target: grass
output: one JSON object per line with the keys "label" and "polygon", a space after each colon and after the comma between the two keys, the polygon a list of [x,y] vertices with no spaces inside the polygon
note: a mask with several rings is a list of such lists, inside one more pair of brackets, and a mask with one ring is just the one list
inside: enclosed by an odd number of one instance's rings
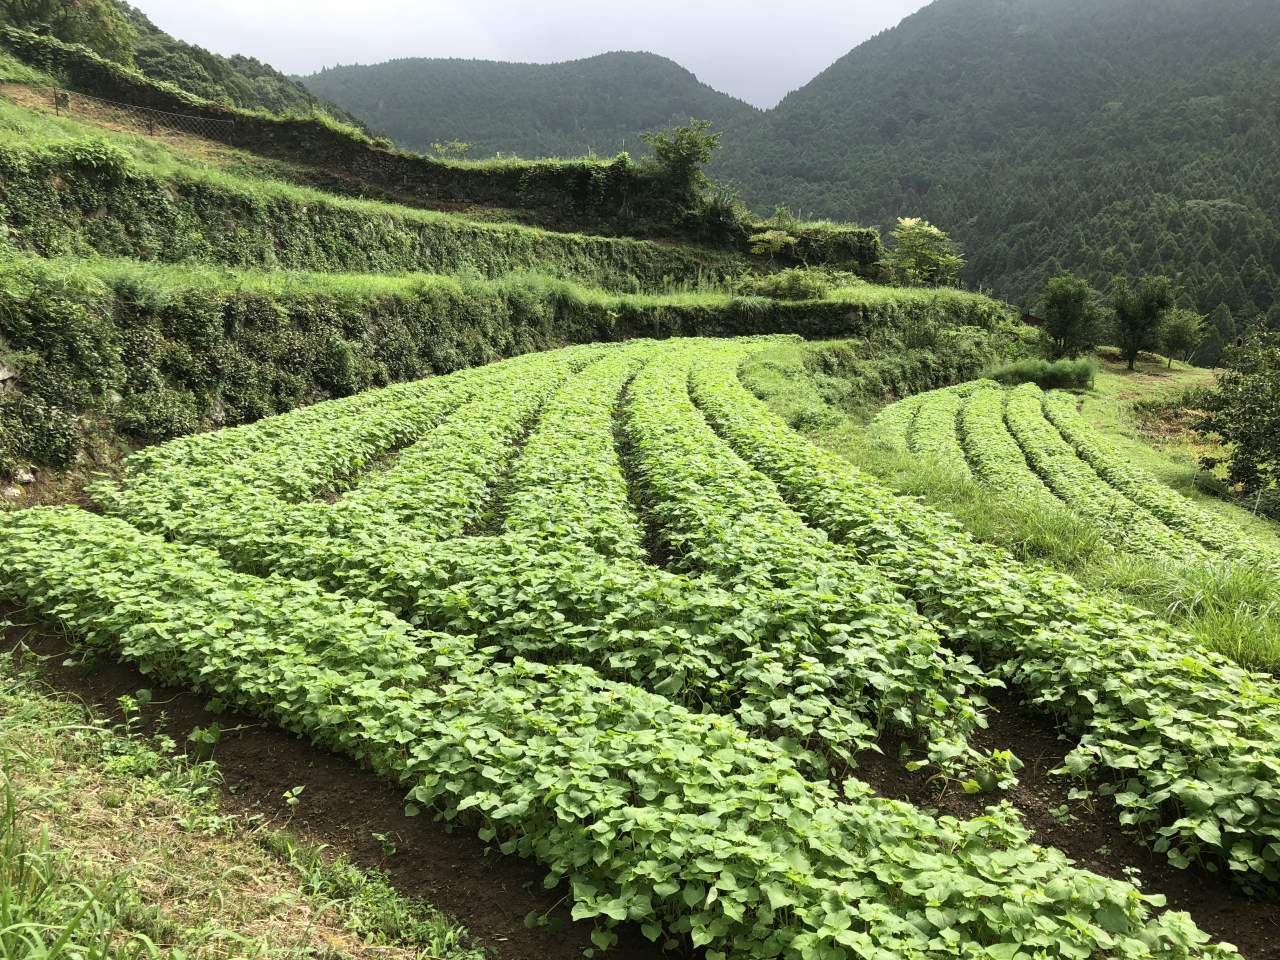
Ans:
{"label": "grass", "polygon": [[[1280,671],[1280,578],[1262,566],[1223,558],[1198,564],[1140,558],[1111,546],[1087,518],[1069,510],[992,497],[988,488],[948,466],[888,448],[867,437],[865,429],[877,410],[872,406],[848,414],[825,403],[811,381],[803,359],[804,343],[777,346],[744,367],[744,381],[776,412],[815,443],[848,460],[901,494],[915,497],[955,517],[978,540],[1001,547],[1022,562],[1067,573],[1089,588],[1151,612],[1183,628],[1202,644],[1254,669]],[[1189,382],[1212,382],[1207,370],[1174,371],[1167,381],[1158,377],[1152,365],[1141,365],[1137,377],[1117,373],[1113,364],[1103,364],[1094,393],[1087,395],[1085,416],[1138,465],[1256,535],[1278,543],[1275,525],[1190,487],[1194,468],[1183,449],[1163,451],[1148,445],[1142,430],[1129,416],[1133,400],[1157,390],[1181,391]]]}
{"label": "grass", "polygon": [[251,818],[219,811],[220,776],[216,762],[189,760],[152,724],[142,722],[138,699],[122,698],[129,721],[113,728],[82,706],[55,697],[41,685],[38,672],[6,653],[0,656],[0,957],[81,960],[170,957],[179,960],[294,957],[482,960],[484,951],[466,946],[467,931],[424,904],[398,895],[381,874],[364,870]]}
{"label": "grass", "polygon": [[[272,201],[286,201],[304,208],[324,206],[377,222],[397,221],[410,228],[420,225],[451,226],[463,225],[501,236],[521,236],[532,241],[551,240],[571,246],[600,245],[607,260],[609,250],[651,247],[652,241],[625,238],[592,237],[576,233],[561,233],[523,224],[499,221],[492,217],[474,218],[376,200],[352,198],[287,181],[287,165],[263,162],[252,155],[191,137],[171,135],[158,139],[65,117],[0,98],[0,148],[32,153],[68,140],[88,138],[104,140],[125,153],[136,172],[169,181],[189,181],[221,194],[244,197],[257,204],[270,205]],[[720,289],[728,290],[730,275],[747,269],[746,259],[736,254],[690,248],[675,244],[693,261],[706,264],[708,279],[714,272]]]}

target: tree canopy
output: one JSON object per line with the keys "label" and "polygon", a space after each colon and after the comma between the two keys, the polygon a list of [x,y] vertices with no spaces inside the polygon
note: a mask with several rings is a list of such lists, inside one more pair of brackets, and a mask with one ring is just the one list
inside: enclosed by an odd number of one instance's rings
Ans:
{"label": "tree canopy", "polygon": [[119,5],[112,0],[0,0],[0,22],[37,33],[49,35],[68,43],[81,43],[104,57],[127,65],[133,64],[136,36],[134,28]]}
{"label": "tree canopy", "polygon": [[1066,357],[1075,358],[1094,349],[1102,332],[1102,310],[1096,293],[1087,282],[1067,270],[1048,282],[1042,308],[1046,334],[1054,345],[1055,359]]}
{"label": "tree canopy", "polygon": [[1114,345],[1118,346],[1131,371],[1140,352],[1158,348],[1160,331],[1174,302],[1170,281],[1164,277],[1145,277],[1132,286],[1127,278],[1119,277],[1113,283],[1108,294],[1113,314],[1112,332]]}

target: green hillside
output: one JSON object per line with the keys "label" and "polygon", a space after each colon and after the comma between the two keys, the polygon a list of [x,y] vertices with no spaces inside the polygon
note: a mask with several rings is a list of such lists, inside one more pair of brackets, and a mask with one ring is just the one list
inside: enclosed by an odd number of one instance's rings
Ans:
{"label": "green hillside", "polygon": [[160,29],[139,9],[119,0],[119,5],[137,34],[134,57],[136,67],[149,78],[170,82],[201,97],[250,110],[264,110],[278,114],[289,110],[307,113],[315,106],[341,121],[367,130],[363,122],[334,103],[317,98],[300,83],[253,58],[237,55],[227,58],[173,37]]}
{"label": "green hillside", "polygon": [[714,174],[735,180],[751,205],[762,210],[786,202],[806,213],[887,226],[896,216],[921,215],[942,226],[963,242],[971,262],[965,279],[1029,305],[1058,267],[1072,268],[1100,286],[1119,273],[1158,272],[1177,278],[1189,299],[1204,313],[1225,302],[1237,316],[1264,312],[1280,298],[1280,45],[1280,3],[1264,0],[939,0],[849,54],[759,120],[731,128]]}
{"label": "green hillside", "polygon": [[341,66],[304,78],[307,88],[334,101],[383,130],[403,149],[430,151],[432,143],[459,140],[471,144],[473,154],[487,157],[499,152],[531,157],[613,155],[623,151],[642,152],[638,133],[687,122],[691,116],[713,120],[718,126],[759,116],[760,110],[711,88],[673,61],[648,53],[616,52],[566,63],[531,64],[452,59],[403,59],[372,66]]}

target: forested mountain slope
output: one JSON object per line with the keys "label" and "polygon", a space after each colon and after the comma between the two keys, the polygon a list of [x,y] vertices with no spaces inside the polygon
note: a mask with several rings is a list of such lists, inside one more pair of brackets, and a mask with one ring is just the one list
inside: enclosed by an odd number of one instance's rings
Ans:
{"label": "forested mountain slope", "polygon": [[151,79],[167,81],[204,98],[225,102],[243,109],[264,110],[279,114],[289,109],[306,114],[314,105],[340,120],[362,129],[367,129],[361,120],[335,104],[313,96],[304,85],[253,58],[237,55],[227,58],[173,37],[159,28],[139,9],[122,0],[116,1],[137,34],[134,55],[135,66]]}
{"label": "forested mountain slope", "polygon": [[971,260],[965,279],[1029,305],[1058,267],[1072,268],[1100,286],[1119,273],[1159,272],[1176,278],[1188,299],[1206,313],[1222,302],[1244,319],[1280,301],[1280,16],[1276,0],[940,0],[862,45],[756,121],[733,126],[714,174],[735,180],[748,202],[760,211],[785,202],[805,213],[887,226],[899,215],[923,215],[961,239]]}
{"label": "forested mountain slope", "polygon": [[648,53],[613,52],[586,59],[554,64],[510,63],[454,59],[403,59],[372,66],[341,66],[304,78],[306,86],[383,130],[403,149],[430,150],[432,143],[458,140],[471,144],[471,155],[490,156],[500,151],[528,158],[642,151],[638,133],[688,122],[690,117],[713,120],[718,125],[761,115],[755,107],[712,89],[673,61]]}

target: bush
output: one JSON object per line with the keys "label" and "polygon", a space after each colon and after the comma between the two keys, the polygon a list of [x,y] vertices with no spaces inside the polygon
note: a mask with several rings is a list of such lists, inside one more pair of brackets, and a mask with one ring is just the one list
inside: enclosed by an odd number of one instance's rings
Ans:
{"label": "bush", "polygon": [[1039,359],[1025,359],[989,368],[982,373],[982,378],[993,380],[1007,386],[1014,386],[1026,383],[1034,383],[1045,389],[1089,389],[1094,382],[1098,371],[1098,363],[1090,357],[1078,360],[1060,360],[1052,363]]}
{"label": "bush", "polygon": [[779,300],[816,300],[826,298],[831,288],[824,273],[797,268],[793,268],[770,274],[746,277],[735,285],[735,292],[743,296],[756,296]]}

